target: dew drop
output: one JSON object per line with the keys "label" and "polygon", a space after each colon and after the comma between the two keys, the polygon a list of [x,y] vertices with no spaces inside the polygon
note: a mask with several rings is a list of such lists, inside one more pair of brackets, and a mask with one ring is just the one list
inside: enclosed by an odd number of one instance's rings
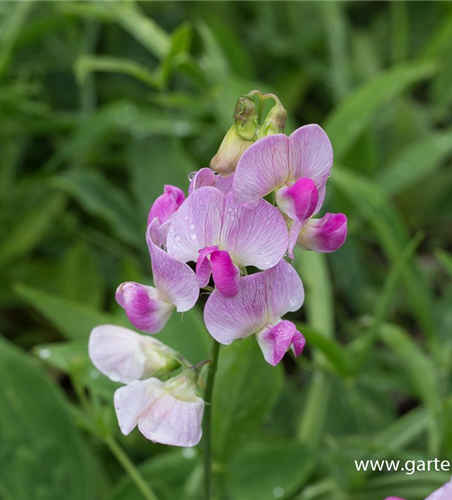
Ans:
{"label": "dew drop", "polygon": [[197,172],[195,171],[191,172],[188,176],[188,180],[190,181],[193,180],[193,179],[195,176]]}
{"label": "dew drop", "polygon": [[196,451],[191,448],[183,448],[181,452],[183,458],[184,458],[189,460],[194,458],[196,454],[195,452]]}
{"label": "dew drop", "polygon": [[258,290],[262,290],[263,288],[263,284],[258,284],[257,287]]}
{"label": "dew drop", "polygon": [[43,359],[47,359],[51,357],[51,353],[49,349],[41,349],[39,352],[39,356]]}
{"label": "dew drop", "polygon": [[285,492],[283,488],[279,486],[274,488],[272,493],[275,498],[281,498],[283,497]]}
{"label": "dew drop", "polygon": [[189,227],[190,230],[194,230],[195,228],[194,224],[192,222]]}
{"label": "dew drop", "polygon": [[196,240],[197,238],[196,234],[194,233],[193,232],[190,236],[190,237],[192,240]]}
{"label": "dew drop", "polygon": [[174,238],[176,242],[180,242],[181,240],[181,236],[178,234],[177,233],[174,237]]}
{"label": "dew drop", "polygon": [[206,207],[205,206],[205,204],[200,204],[200,207],[203,211]]}

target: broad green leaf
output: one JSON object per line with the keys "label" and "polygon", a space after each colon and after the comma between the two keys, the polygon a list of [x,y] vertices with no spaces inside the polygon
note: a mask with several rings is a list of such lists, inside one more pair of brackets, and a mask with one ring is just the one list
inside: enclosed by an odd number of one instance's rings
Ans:
{"label": "broad green leaf", "polygon": [[4,500],[92,500],[96,498],[94,487],[94,470],[90,454],[66,409],[66,404],[60,392],[42,371],[37,364],[4,340],[0,340],[0,377],[2,381],[0,388],[0,496]]}
{"label": "broad green leaf", "polygon": [[393,159],[378,175],[378,182],[384,192],[389,195],[396,195],[406,190],[422,181],[435,173],[442,165],[444,161],[450,154],[452,150],[452,130],[445,130],[447,131],[435,132],[411,144],[404,149],[399,151]]}
{"label": "broad green leaf", "polygon": [[249,445],[241,450],[228,464],[226,473],[228,492],[233,500],[273,500],[277,498],[287,498],[305,482],[314,467],[313,452],[305,446],[293,441],[288,442],[262,443],[254,445]]}
{"label": "broad green leaf", "polygon": [[243,440],[249,440],[252,435],[259,432],[265,418],[274,405],[282,389],[283,377],[281,367],[273,367],[265,361],[253,335],[252,337],[235,342],[229,346],[223,346],[220,351],[219,362],[213,398],[213,443],[216,460],[223,462],[233,448],[238,448]]}
{"label": "broad green leaf", "polygon": [[60,175],[54,179],[54,186],[58,187],[74,197],[89,214],[103,218],[111,225],[113,231],[117,233],[125,242],[138,246],[142,246],[144,241],[143,230],[140,230],[140,224],[133,207],[123,191],[112,184],[105,178],[95,171],[73,171]]}
{"label": "broad green leaf", "polygon": [[[87,339],[92,329],[97,326],[103,324],[118,324],[118,319],[106,313],[93,309],[87,305],[67,300],[55,295],[51,294],[23,285],[18,285],[15,290],[19,297],[45,317],[65,338],[76,340]],[[122,323],[127,327],[125,319]]]}
{"label": "broad green leaf", "polygon": [[364,84],[352,93],[339,104],[329,116],[325,122],[324,127],[332,143],[336,159],[341,161],[354,143],[371,122],[375,112],[384,104],[404,92],[409,86],[428,78],[434,74],[436,66],[430,62],[410,62],[394,67],[379,75]]}

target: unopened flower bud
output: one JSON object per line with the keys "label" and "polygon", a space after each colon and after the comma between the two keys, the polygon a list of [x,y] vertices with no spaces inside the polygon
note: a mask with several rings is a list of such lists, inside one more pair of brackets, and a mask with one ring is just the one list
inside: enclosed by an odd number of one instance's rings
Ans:
{"label": "unopened flower bud", "polygon": [[211,159],[210,166],[214,171],[223,176],[229,176],[234,172],[240,158],[246,149],[256,140],[256,136],[258,129],[258,117],[255,104],[252,98],[243,95],[237,102],[234,115],[234,124],[229,130],[225,136],[216,155]]}
{"label": "unopened flower bud", "polygon": [[272,107],[262,125],[259,130],[258,139],[274,134],[278,134],[283,132],[286,124],[287,112],[281,103],[276,99],[276,104]]}

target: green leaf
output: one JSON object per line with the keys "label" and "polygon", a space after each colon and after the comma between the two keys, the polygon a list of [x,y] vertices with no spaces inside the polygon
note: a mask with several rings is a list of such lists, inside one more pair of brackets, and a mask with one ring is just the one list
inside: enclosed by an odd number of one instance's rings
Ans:
{"label": "green leaf", "polygon": [[339,104],[329,116],[325,122],[324,127],[332,143],[336,159],[341,161],[362,133],[371,122],[375,113],[381,106],[402,93],[410,86],[432,76],[437,68],[432,62],[409,62],[390,69],[362,85]]}
{"label": "green leaf", "polygon": [[[72,171],[59,176],[54,179],[54,185],[58,187],[74,197],[89,214],[103,218],[109,223],[114,231],[126,242],[137,246],[138,247],[144,246],[144,240],[143,231],[145,230],[140,231],[140,225],[133,207],[123,191],[113,185],[105,178],[95,171]],[[144,223],[145,217],[142,218]]]}
{"label": "green leaf", "polygon": [[435,132],[415,142],[411,143],[405,148],[399,151],[393,159],[378,175],[378,183],[387,195],[396,195],[412,187],[435,173],[442,166],[444,161],[450,154],[452,150],[452,130],[448,129],[447,131]]}
{"label": "green leaf", "polygon": [[105,313],[92,308],[86,305],[64,299],[59,296],[48,293],[23,285],[19,285],[15,288],[17,295],[40,313],[49,321],[53,324],[58,331],[66,338],[76,340],[88,338],[91,331],[96,326],[104,324],[122,324],[126,321],[119,323],[117,318]]}
{"label": "green leaf", "polygon": [[40,200],[40,204],[32,207],[23,214],[17,224],[12,227],[7,239],[4,240],[0,246],[0,265],[4,265],[10,261],[16,259],[25,255],[33,249],[42,239],[50,228],[52,224],[61,213],[65,205],[66,197],[59,193],[48,194],[44,200]]}
{"label": "green leaf", "polygon": [[[262,443],[248,446],[240,451],[228,464],[227,471],[227,480],[228,492],[233,500],[273,500],[277,498],[286,498],[303,484],[311,472],[314,465],[312,458],[312,450],[299,443],[292,441],[288,442]],[[251,481],[250,478],[259,478]]]}
{"label": "green leaf", "polygon": [[66,404],[60,392],[38,366],[19,351],[4,340],[0,340],[0,377],[2,381],[0,388],[0,496],[5,500],[91,500],[95,499],[93,466],[90,455],[84,443],[66,409]]}
{"label": "green leaf", "polygon": [[249,440],[252,435],[258,432],[266,416],[274,405],[282,390],[283,376],[281,366],[273,367],[266,363],[253,335],[251,338],[237,341],[229,346],[225,346],[220,350],[219,365],[216,380],[213,401],[213,443],[216,459],[220,461],[225,460],[227,456],[234,447],[239,447],[242,440]]}

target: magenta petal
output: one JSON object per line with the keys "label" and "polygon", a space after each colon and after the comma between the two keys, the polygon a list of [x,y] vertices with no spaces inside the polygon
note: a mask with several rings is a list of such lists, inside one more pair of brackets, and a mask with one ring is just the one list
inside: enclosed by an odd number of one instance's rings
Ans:
{"label": "magenta petal", "polygon": [[299,234],[297,241],[297,245],[304,250],[312,250],[318,252],[326,253],[333,252],[342,246],[346,239],[347,235],[347,219],[345,215],[340,213],[336,214],[327,213],[322,219],[311,219],[304,225]]}
{"label": "magenta petal", "polygon": [[133,282],[127,282],[120,285],[116,292],[116,299],[119,305],[123,307],[131,323],[137,328],[148,333],[157,333],[161,331],[173,312],[174,306],[161,298],[159,292],[153,287],[143,285]]}
{"label": "magenta petal", "polygon": [[215,288],[218,292],[226,297],[232,297],[238,293],[239,288],[240,270],[234,265],[228,252],[219,250],[212,252],[210,257],[213,279],[215,284]]}
{"label": "magenta petal", "polygon": [[257,340],[266,361],[273,366],[276,366],[282,359],[293,343],[294,343],[294,351],[300,355],[305,344],[301,342],[304,337],[296,330],[296,326],[292,322],[284,320],[276,323],[269,323],[266,327],[256,334]]}
{"label": "magenta petal", "polygon": [[294,174],[296,179],[304,177],[312,179],[319,190],[321,186],[325,184],[333,164],[333,152],[331,143],[327,135],[319,125],[315,124],[310,124],[299,128],[291,134],[289,138],[290,144],[290,162],[294,169]]}
{"label": "magenta petal", "polygon": [[147,240],[151,258],[152,267],[154,282],[160,297],[176,307],[178,312],[184,312],[190,310],[195,304],[199,296],[199,289],[195,273],[189,266],[173,257],[156,245],[154,241],[154,234],[158,224],[154,220],[148,228]]}
{"label": "magenta petal", "polygon": [[306,339],[305,338],[300,332],[296,331],[295,331],[294,335],[292,338],[292,347],[295,357],[297,357],[301,355],[304,349],[306,343]]}
{"label": "magenta petal", "polygon": [[276,200],[279,208],[293,220],[303,221],[311,216],[316,209],[318,201],[318,192],[313,180],[308,178],[301,178],[296,181],[295,184],[282,187],[276,193]]}
{"label": "magenta petal", "polygon": [[300,278],[290,264],[282,260],[278,265],[268,270],[240,278],[239,283],[239,290],[236,296],[226,298],[217,291],[214,291],[209,298],[204,309],[204,321],[209,332],[219,343],[228,344],[239,338],[244,338],[263,329],[267,324],[279,319],[288,312],[297,310],[302,305],[304,297],[303,287]]}
{"label": "magenta petal", "polygon": [[286,135],[280,134],[275,134],[259,140],[252,145],[244,152],[239,161],[236,169],[233,184],[233,189],[236,200],[241,203],[248,202],[261,198],[277,188],[282,186],[288,182],[296,180],[293,176],[293,170],[289,160],[289,139]]}
{"label": "magenta petal", "polygon": [[185,194],[180,188],[170,185],[164,185],[164,193],[158,197],[151,207],[148,217],[148,225],[157,217],[160,223],[163,224],[169,220],[174,212],[176,212],[185,199]]}
{"label": "magenta petal", "polygon": [[281,260],[287,250],[288,244],[288,233],[285,221],[278,209],[264,200],[258,200],[253,210],[236,202],[231,192],[226,197],[223,224],[220,240],[220,248],[228,251],[234,263],[239,267],[248,266],[253,266],[264,270],[274,266]]}
{"label": "magenta petal", "polygon": [[199,251],[199,256],[196,265],[196,274],[198,285],[201,288],[205,287],[209,282],[211,274],[211,264],[208,258],[212,252],[218,250],[218,246],[213,246],[207,247]]}

